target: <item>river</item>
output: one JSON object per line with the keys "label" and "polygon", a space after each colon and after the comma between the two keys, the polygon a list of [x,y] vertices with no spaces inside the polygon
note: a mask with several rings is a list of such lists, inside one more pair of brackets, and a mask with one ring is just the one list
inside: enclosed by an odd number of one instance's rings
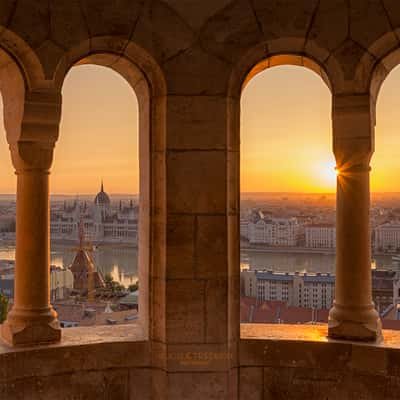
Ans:
{"label": "river", "polygon": [[[335,267],[335,254],[329,254],[272,252],[247,249],[241,251],[241,265],[253,269],[267,269],[282,272],[313,272],[334,273]],[[96,268],[104,274],[109,273],[113,276],[114,280],[118,281],[126,287],[131,283],[135,283],[138,278],[137,248],[127,246],[115,245],[103,245],[98,247],[91,253]],[[77,248],[73,245],[51,244],[51,264],[59,266],[68,267],[72,264]],[[15,256],[15,246],[12,244],[0,244],[0,260],[14,260]],[[374,263],[377,268],[395,268],[391,255],[381,255],[374,257]]]}
{"label": "river", "polygon": [[[335,274],[335,254],[305,253],[294,253],[292,249],[290,253],[280,252],[272,252],[247,249],[241,251],[241,261],[242,267],[253,269],[266,269],[281,272],[309,272],[314,273],[318,272]],[[378,255],[373,258],[373,266],[377,268],[391,268],[395,269],[396,267],[392,262],[392,255]]]}
{"label": "river", "polygon": [[[97,270],[101,271],[104,275],[108,273],[111,274],[115,281],[118,281],[126,287],[135,282],[138,278],[137,248],[119,245],[104,245],[99,246],[89,253],[92,257]],[[51,244],[51,264],[56,266],[69,267],[72,263],[77,249],[73,244],[69,245],[59,244]],[[15,260],[15,245],[11,244],[0,244],[0,260]]]}

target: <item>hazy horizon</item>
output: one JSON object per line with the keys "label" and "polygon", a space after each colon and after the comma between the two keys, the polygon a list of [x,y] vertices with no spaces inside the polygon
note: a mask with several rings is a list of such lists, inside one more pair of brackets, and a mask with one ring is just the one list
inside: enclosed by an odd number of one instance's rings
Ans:
{"label": "hazy horizon", "polygon": [[[263,192],[240,192],[240,195],[258,196],[263,195],[296,195],[323,196],[336,195],[336,192],[307,192],[273,191],[267,191]],[[63,193],[50,193],[50,197],[58,196],[59,197],[68,197],[72,198],[81,197],[94,197],[99,192],[94,192],[92,193],[79,193],[75,194]],[[124,197],[138,197],[140,193],[126,193],[112,192],[106,191],[109,195],[113,196]],[[400,196],[400,191],[396,191],[378,192],[371,191],[371,195],[394,195],[396,194]],[[0,193],[0,197],[14,197],[17,195],[14,193]]]}

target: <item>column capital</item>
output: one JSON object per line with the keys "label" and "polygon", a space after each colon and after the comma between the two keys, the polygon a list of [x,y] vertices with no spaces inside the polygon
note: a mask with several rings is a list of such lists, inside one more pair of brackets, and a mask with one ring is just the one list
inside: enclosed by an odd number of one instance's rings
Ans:
{"label": "column capital", "polygon": [[34,141],[55,143],[58,139],[59,127],[61,116],[62,98],[60,93],[50,90],[39,90],[31,92],[26,92],[23,104],[22,116],[11,118],[11,110],[5,114],[7,138],[9,144],[15,143],[20,141],[29,142]]}
{"label": "column capital", "polygon": [[336,167],[340,175],[348,174],[347,175],[364,173],[367,174],[370,172],[370,160],[373,153],[373,143],[372,138],[361,138],[347,139],[335,138],[333,144],[333,150],[336,161]]}
{"label": "column capital", "polygon": [[374,102],[372,97],[368,92],[363,94],[333,94],[333,102],[332,106],[333,110],[333,114],[342,113],[369,113],[373,106]]}
{"label": "column capital", "polygon": [[336,158],[338,171],[345,170],[349,171],[354,170],[368,172],[370,159],[374,151],[374,104],[369,94],[362,94],[358,95],[337,95],[333,97],[332,119],[333,121],[333,150]]}
{"label": "column capital", "polygon": [[333,130],[333,134],[334,140],[339,139],[373,138],[374,134],[375,119],[374,112],[374,103],[370,95],[335,95],[333,98],[332,110]]}
{"label": "column capital", "polygon": [[54,142],[26,141],[19,141],[10,145],[11,158],[17,175],[22,173],[26,173],[36,171],[43,173],[48,173],[53,161]]}
{"label": "column capital", "polygon": [[15,118],[6,118],[7,122],[6,126],[7,138],[10,148],[13,163],[18,174],[23,171],[36,170],[48,170],[52,163],[54,145],[58,138],[59,129],[59,125],[61,117],[61,94],[52,90],[44,89],[26,93],[23,106],[23,110],[21,119]]}

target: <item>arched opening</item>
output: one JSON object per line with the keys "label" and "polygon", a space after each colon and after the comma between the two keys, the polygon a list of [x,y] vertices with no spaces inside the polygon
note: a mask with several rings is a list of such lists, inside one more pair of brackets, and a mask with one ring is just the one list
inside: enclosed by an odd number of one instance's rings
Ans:
{"label": "arched opening", "polygon": [[18,135],[20,131],[20,125],[22,117],[23,99],[25,88],[25,83],[21,70],[9,53],[0,48],[0,163],[0,325],[4,322],[14,302],[16,269],[15,264],[16,228],[16,179],[15,170],[12,163],[9,145]]}
{"label": "arched opening", "polygon": [[251,70],[244,82],[241,98],[240,199],[241,323],[314,323],[327,322],[329,310],[334,299],[336,231],[335,226],[335,198],[336,182],[335,161],[332,150],[331,114],[331,96],[328,79],[322,69],[310,60],[295,56],[276,56],[260,63]]}
{"label": "arched opening", "polygon": [[[400,329],[400,324],[398,311],[399,297],[397,291],[399,279],[398,270],[400,263],[400,186],[399,182],[400,170],[399,148],[400,142],[398,128],[398,107],[400,83],[400,66],[394,67],[386,62],[390,73],[386,72],[384,81],[380,81],[379,76],[375,75],[375,84],[380,88],[376,106],[375,150],[371,160],[371,212],[370,216],[371,226],[372,253],[374,259],[373,282],[373,298],[382,319],[383,327],[390,327],[390,329]],[[389,61],[400,60],[397,54],[389,56]]]}
{"label": "arched opening", "polygon": [[130,81],[114,70],[103,66],[107,56],[93,56],[71,69],[63,83],[63,109],[59,140],[56,146],[52,176],[51,233],[51,297],[53,306],[58,313],[61,326],[123,325],[147,321],[147,285],[149,218],[148,212],[149,188],[149,137],[142,114],[148,111],[148,89],[140,88],[136,97],[134,88],[141,79],[139,73],[134,70],[134,81]]}
{"label": "arched opening", "polygon": [[14,292],[15,245],[16,211],[16,180],[10,156],[3,120],[3,102],[0,95],[0,195],[0,325],[5,319],[9,308],[13,302]]}

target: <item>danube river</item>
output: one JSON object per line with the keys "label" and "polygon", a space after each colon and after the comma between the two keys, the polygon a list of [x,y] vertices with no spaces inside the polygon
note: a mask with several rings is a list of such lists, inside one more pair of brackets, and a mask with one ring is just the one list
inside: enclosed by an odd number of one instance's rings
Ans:
{"label": "danube river", "polygon": [[[89,252],[92,256],[96,268],[104,274],[110,273],[114,279],[127,287],[130,283],[135,283],[138,278],[137,252],[137,248],[120,245],[103,245],[95,248],[93,251]],[[55,244],[51,244],[51,264],[58,266],[68,267],[72,264],[77,248],[73,244],[69,245]],[[0,260],[15,260],[15,245],[9,244],[0,244]]]}
{"label": "danube river", "polygon": [[[314,273],[318,272],[335,274],[335,255],[327,253],[310,253],[298,252],[297,254],[293,248],[288,252],[280,252],[257,249],[241,249],[241,264],[243,268],[258,269],[264,269],[281,272],[309,272]],[[392,263],[392,255],[380,255],[373,258],[373,267],[380,268],[391,268],[395,269],[396,265]]]}
{"label": "danube river", "polygon": [[[313,272],[334,273],[335,267],[335,254],[304,253],[295,253],[293,248],[290,252],[271,252],[261,249],[254,250],[250,249],[242,249],[241,254],[241,265],[253,269],[265,269],[282,272]],[[96,268],[104,274],[110,273],[114,279],[125,286],[136,282],[138,274],[137,253],[137,249],[133,247],[118,245],[100,245],[91,252]],[[73,245],[52,244],[51,249],[51,264],[65,267],[69,267],[73,261],[77,248]],[[15,254],[15,246],[11,244],[0,244],[0,260],[14,260]],[[390,255],[374,257],[374,263],[377,268],[396,268]]]}

